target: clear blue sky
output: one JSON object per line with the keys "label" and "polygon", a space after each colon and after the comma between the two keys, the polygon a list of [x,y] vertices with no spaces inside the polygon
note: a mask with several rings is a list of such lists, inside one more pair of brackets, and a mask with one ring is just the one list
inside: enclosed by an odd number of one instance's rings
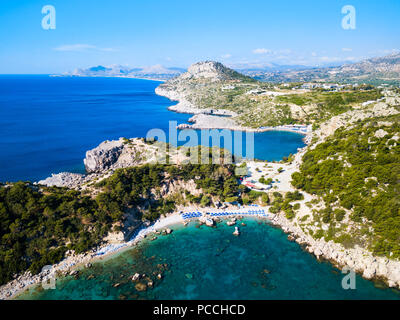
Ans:
{"label": "clear blue sky", "polygon": [[[71,0],[1,0],[0,5],[0,73],[53,73],[70,71],[78,67],[118,64],[133,66],[159,65],[185,67],[194,62],[209,59],[217,60],[229,65],[270,63],[315,65],[343,61],[358,60],[364,57],[384,55],[400,48],[400,0],[304,0],[300,1],[238,0],[87,0],[83,1]],[[341,8],[345,5],[353,5],[356,9],[356,30],[344,30],[341,26],[342,15]],[[56,12],[56,30],[43,30],[41,26],[43,5],[54,5]]]}

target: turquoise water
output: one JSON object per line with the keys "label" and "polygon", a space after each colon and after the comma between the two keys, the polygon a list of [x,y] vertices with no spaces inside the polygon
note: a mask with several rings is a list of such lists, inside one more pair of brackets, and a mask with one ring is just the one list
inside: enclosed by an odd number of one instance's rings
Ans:
{"label": "turquoise water", "polygon": [[[221,223],[215,228],[200,226],[193,222],[188,227],[176,226],[172,235],[160,236],[155,241],[145,240],[138,247],[129,249],[106,260],[95,263],[92,268],[83,270],[77,280],[70,277],[57,280],[56,290],[32,289],[20,298],[27,299],[400,299],[399,291],[388,289],[356,276],[356,290],[342,290],[341,283],[343,275],[329,263],[321,262],[302,250],[298,244],[288,241],[286,235],[280,230],[258,220],[245,219],[246,226],[239,225],[242,234],[238,237],[232,235],[234,228]],[[138,291],[130,279],[136,272],[149,275],[155,285],[153,289]],[[156,276],[159,272],[164,277],[159,281]],[[116,288],[112,287],[117,283],[121,284]]]}
{"label": "turquoise water", "polygon": [[[145,137],[149,129],[161,129],[168,133],[170,120],[185,124],[192,115],[174,113],[166,109],[175,103],[154,93],[155,89],[161,82],[136,79],[108,78],[86,78],[52,77],[41,75],[0,75],[0,182],[23,180],[37,181],[59,172],[66,171],[84,173],[83,159],[86,151],[95,147],[105,140],[119,139],[121,137]],[[264,160],[280,160],[304,145],[301,135],[287,132],[266,132],[255,135],[255,157]]]}

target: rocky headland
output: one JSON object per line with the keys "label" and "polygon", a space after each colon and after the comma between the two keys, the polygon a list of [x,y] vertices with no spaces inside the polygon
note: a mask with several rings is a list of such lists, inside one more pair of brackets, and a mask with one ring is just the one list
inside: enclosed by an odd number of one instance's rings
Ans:
{"label": "rocky headland", "polygon": [[[187,72],[162,84],[155,90],[156,94],[166,97],[173,101],[179,102],[167,109],[179,113],[185,113],[194,115],[190,120],[194,125],[187,125],[183,124],[180,128],[206,129],[214,129],[249,130],[249,128],[239,126],[234,119],[238,116],[237,113],[231,110],[216,108],[201,108],[193,102],[189,101],[189,97],[196,90],[196,86],[201,85],[202,82],[211,83],[217,83],[229,81],[240,81],[240,79],[252,80],[224,66],[221,63],[210,61],[196,63],[190,66]],[[187,87],[188,83],[194,84]]]}
{"label": "rocky headland", "polygon": [[165,163],[165,157],[168,153],[170,163],[174,163],[179,164],[188,161],[184,148],[173,148],[171,145],[169,152],[165,143],[159,142],[147,142],[142,138],[134,138],[130,139],[124,138],[120,138],[119,140],[107,141],[102,142],[99,146],[86,152],[86,155],[83,161],[86,169],[86,174],[81,174],[64,172],[53,175],[36,183],[40,185],[62,187],[77,189],[85,189],[94,181],[98,182],[110,176],[116,169],[125,168],[151,163]]}

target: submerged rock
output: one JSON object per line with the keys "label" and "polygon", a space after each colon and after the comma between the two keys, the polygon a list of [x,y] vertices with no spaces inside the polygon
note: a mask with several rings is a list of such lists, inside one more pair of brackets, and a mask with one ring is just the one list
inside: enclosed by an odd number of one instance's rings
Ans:
{"label": "submerged rock", "polygon": [[138,291],[146,291],[147,289],[147,285],[143,283],[140,282],[135,285],[135,289]]}
{"label": "submerged rock", "polygon": [[76,276],[80,273],[79,272],[78,270],[74,270],[70,271],[69,275],[72,276]]}
{"label": "submerged rock", "polygon": [[205,217],[206,216],[203,216],[199,218],[199,221],[202,223],[207,224],[205,225],[211,227],[215,225],[215,221],[213,219]]}
{"label": "submerged rock", "polygon": [[140,278],[140,274],[139,273],[135,273],[132,278],[132,281],[138,281]]}

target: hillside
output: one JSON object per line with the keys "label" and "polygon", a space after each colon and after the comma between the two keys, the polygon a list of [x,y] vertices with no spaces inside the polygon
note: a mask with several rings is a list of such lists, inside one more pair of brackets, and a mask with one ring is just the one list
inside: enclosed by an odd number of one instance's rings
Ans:
{"label": "hillside", "polygon": [[368,59],[360,62],[359,63],[344,65],[331,71],[331,74],[335,77],[357,79],[374,79],[389,80],[391,79],[396,80],[400,80],[400,53],[387,56]]}
{"label": "hillside", "polygon": [[[318,123],[331,117],[355,108],[359,108],[362,103],[371,103],[383,98],[382,91],[370,86],[344,86],[333,89],[329,88],[304,89],[300,84],[284,84],[278,85],[257,81],[224,66],[220,63],[207,61],[194,64],[183,74],[162,84],[156,89],[156,93],[172,100],[179,101],[177,105],[170,107],[171,111],[196,114],[192,119],[194,128],[206,128],[204,127],[255,129],[262,127],[292,124],[307,124]],[[215,115],[225,115],[224,119]]]}
{"label": "hillside", "polygon": [[386,117],[368,118],[348,128],[343,127],[335,131],[333,135],[307,152],[303,158],[303,163],[300,168],[300,172],[293,175],[293,185],[300,189],[317,196],[321,202],[313,204],[313,218],[302,221],[303,227],[315,237],[319,238],[324,236],[327,241],[331,240],[342,243],[347,246],[352,246],[356,244],[369,249],[376,254],[396,258],[400,257],[399,235],[400,219],[399,214],[400,204],[398,200],[400,195],[400,187],[399,182],[400,170],[399,147],[398,142],[400,138],[399,115]]}

